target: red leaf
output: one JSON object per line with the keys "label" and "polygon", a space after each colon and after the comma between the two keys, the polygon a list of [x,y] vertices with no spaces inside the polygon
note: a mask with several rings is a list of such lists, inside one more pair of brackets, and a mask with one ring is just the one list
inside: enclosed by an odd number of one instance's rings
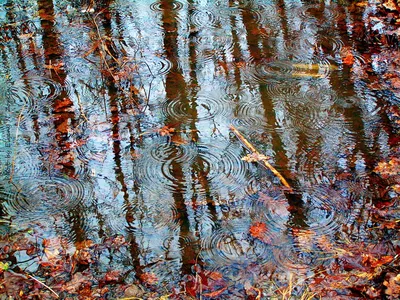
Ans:
{"label": "red leaf", "polygon": [[204,297],[208,297],[213,298],[218,296],[224,292],[227,288],[228,287],[224,287],[216,291],[208,293],[204,293],[203,295]]}
{"label": "red leaf", "polygon": [[104,279],[107,282],[115,282],[119,281],[120,273],[118,270],[111,270],[107,272]]}
{"label": "red leaf", "polygon": [[151,285],[153,285],[157,283],[158,281],[158,279],[154,273],[144,273],[140,275],[140,279],[145,283]]}

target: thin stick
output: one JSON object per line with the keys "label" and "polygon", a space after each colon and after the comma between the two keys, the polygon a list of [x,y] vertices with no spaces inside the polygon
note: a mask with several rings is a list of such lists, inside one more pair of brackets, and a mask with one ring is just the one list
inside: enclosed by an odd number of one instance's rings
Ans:
{"label": "thin stick", "polygon": [[55,294],[56,297],[59,298],[59,295],[51,288],[44,283],[40,281],[34,277],[29,274],[26,275],[35,281],[39,283],[45,287],[54,294]]}
{"label": "thin stick", "polygon": [[[245,147],[250,151],[255,154],[260,154],[257,150],[233,125],[230,125],[230,129],[236,136]],[[259,163],[261,163],[267,168],[272,171],[274,175],[278,177],[284,186],[288,188],[291,193],[293,190],[283,176],[266,160],[263,160]]]}

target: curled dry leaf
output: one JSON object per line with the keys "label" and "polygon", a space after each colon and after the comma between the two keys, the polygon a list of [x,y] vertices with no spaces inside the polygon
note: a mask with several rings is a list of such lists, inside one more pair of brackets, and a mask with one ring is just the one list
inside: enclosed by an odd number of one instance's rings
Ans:
{"label": "curled dry leaf", "polygon": [[387,287],[385,291],[385,294],[390,296],[393,297],[392,299],[400,297],[400,274],[390,273],[389,272],[386,276],[387,279],[383,282],[383,285]]}
{"label": "curled dry leaf", "polygon": [[380,162],[377,167],[375,167],[374,171],[379,174],[383,176],[391,176],[400,174],[400,158],[393,157],[389,162]]}

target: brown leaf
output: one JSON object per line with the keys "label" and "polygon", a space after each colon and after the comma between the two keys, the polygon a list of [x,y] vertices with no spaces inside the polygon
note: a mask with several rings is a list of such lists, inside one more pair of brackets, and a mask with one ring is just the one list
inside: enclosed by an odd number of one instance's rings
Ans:
{"label": "brown leaf", "polygon": [[104,279],[107,282],[115,282],[119,281],[120,277],[120,271],[116,270],[111,270],[107,272]]}
{"label": "brown leaf", "polygon": [[161,128],[153,130],[162,136],[170,136],[171,134],[171,133],[175,132],[175,128],[168,127],[167,125]]}
{"label": "brown leaf", "polygon": [[385,294],[391,296],[395,298],[399,298],[400,296],[400,274],[390,273],[389,272],[386,276],[387,280],[386,279],[382,284],[388,288],[385,290]]}
{"label": "brown leaf", "polygon": [[55,112],[65,112],[66,110],[66,108],[73,106],[73,102],[68,98],[62,98],[64,99],[59,99],[55,100],[53,104],[53,108]]}
{"label": "brown leaf", "polygon": [[81,250],[82,249],[91,247],[94,244],[93,241],[89,240],[83,240],[85,241],[77,242],[76,241],[75,246],[77,250]]}
{"label": "brown leaf", "polygon": [[184,139],[184,138],[179,135],[175,135],[171,136],[171,141],[176,145],[181,145],[188,144],[188,141]]}
{"label": "brown leaf", "polygon": [[81,273],[82,272],[77,272],[72,276],[72,280],[68,282],[64,283],[66,284],[62,286],[62,290],[67,292],[70,293],[75,293],[79,292],[84,284],[90,286],[90,278],[89,278]]}

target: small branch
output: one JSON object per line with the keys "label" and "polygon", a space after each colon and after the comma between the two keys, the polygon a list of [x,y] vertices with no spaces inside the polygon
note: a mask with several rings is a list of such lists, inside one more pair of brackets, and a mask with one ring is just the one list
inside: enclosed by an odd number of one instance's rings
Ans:
{"label": "small branch", "polygon": [[[257,150],[233,125],[230,125],[230,129],[236,136],[245,147],[250,151],[255,154],[260,155],[260,154]],[[263,160],[259,162],[261,163],[267,168],[272,171],[274,175],[278,177],[283,185],[288,188],[291,193],[293,190],[283,176],[266,160]]]}
{"label": "small branch", "polygon": [[45,287],[50,291],[58,298],[59,298],[59,295],[51,288],[44,283],[40,281],[34,277],[29,274],[27,274],[27,276],[37,282]]}

